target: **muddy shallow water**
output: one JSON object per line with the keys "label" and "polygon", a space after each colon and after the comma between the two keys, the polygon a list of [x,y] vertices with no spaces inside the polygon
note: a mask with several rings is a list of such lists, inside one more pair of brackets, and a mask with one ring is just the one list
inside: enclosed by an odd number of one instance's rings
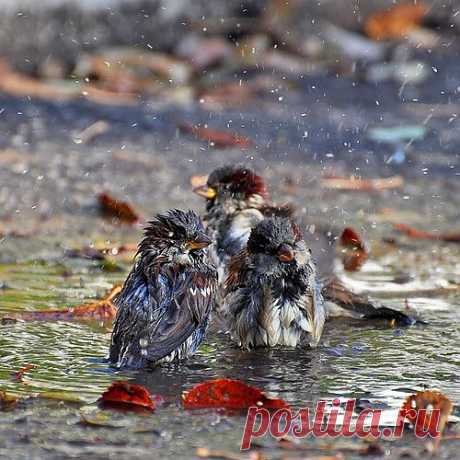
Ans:
{"label": "muddy shallow water", "polygon": [[[398,251],[375,258],[366,264],[361,273],[342,276],[351,287],[367,291],[390,306],[404,309],[406,297],[410,306],[429,324],[405,329],[393,328],[386,324],[348,322],[336,320],[328,324],[319,349],[277,349],[270,351],[243,352],[234,347],[227,336],[214,327],[198,354],[186,363],[170,365],[147,372],[117,372],[108,367],[104,359],[108,349],[111,323],[46,321],[5,323],[0,326],[0,388],[26,396],[41,393],[44,398],[26,400],[14,411],[2,413],[0,420],[0,456],[6,458],[63,458],[80,456],[84,458],[139,458],[143,457],[162,458],[169,454],[179,458],[191,458],[196,447],[237,451],[245,418],[227,416],[206,411],[191,415],[180,407],[180,394],[203,380],[222,376],[240,379],[282,398],[295,407],[312,407],[318,399],[358,398],[362,407],[370,403],[384,410],[385,423],[394,423],[394,414],[406,395],[417,389],[436,388],[446,393],[456,405],[460,403],[459,365],[460,361],[460,294],[457,288],[460,271],[458,246],[431,244],[422,246],[428,255],[419,255],[423,269],[411,275],[404,285],[395,275],[395,266],[403,266],[397,259],[410,261],[411,251]],[[9,315],[22,310],[35,310],[80,304],[102,294],[115,282],[123,279],[129,266],[128,260],[119,261],[121,271],[112,273],[101,270],[97,262],[65,259],[0,265],[0,312]],[[110,383],[118,379],[128,379],[147,386],[152,393],[162,395],[166,403],[152,415],[146,416],[100,412],[93,403]],[[407,446],[419,451],[425,444],[408,436],[403,441],[383,443],[394,458],[403,455]],[[23,383],[15,382],[11,374],[26,364],[37,365],[24,374]],[[441,455],[449,458],[458,441],[446,441],[441,448]],[[349,451],[344,451],[347,458],[355,456],[360,442],[346,441]],[[270,447],[274,443],[267,437],[261,443]],[[275,458],[285,454],[271,450]],[[82,417],[93,425],[82,424]],[[429,255],[434,247],[437,256]]]}
{"label": "muddy shallow water", "polygon": [[[130,266],[130,259],[116,260],[121,271],[102,270],[99,263],[62,257],[66,249],[109,241],[117,245],[139,241],[140,228],[124,229],[103,221],[98,215],[96,195],[103,190],[129,202],[147,218],[170,207],[192,208],[202,213],[203,203],[190,193],[189,178],[230,162],[245,161],[265,175],[277,202],[293,201],[307,220],[357,228],[372,245],[371,259],[358,274],[339,274],[352,289],[366,291],[389,306],[404,310],[406,301],[429,324],[402,329],[381,325],[334,321],[328,324],[318,349],[242,352],[233,346],[227,336],[214,327],[196,356],[184,363],[142,372],[115,372],[104,362],[110,338],[111,323],[58,321],[0,323],[0,389],[25,396],[45,396],[24,400],[14,411],[0,412],[0,458],[28,459],[95,458],[193,458],[197,446],[238,452],[245,419],[207,411],[191,414],[180,408],[181,392],[206,379],[225,376],[244,380],[298,407],[312,407],[320,398],[358,398],[362,407],[370,403],[382,409],[389,424],[406,395],[420,388],[440,388],[456,405],[460,405],[460,250],[459,245],[411,241],[392,231],[391,223],[405,223],[427,231],[459,231],[460,167],[458,117],[458,58],[431,57],[439,72],[426,84],[400,93],[398,84],[358,84],[350,78],[305,77],[293,89],[283,82],[271,94],[242,111],[235,109],[210,112],[196,104],[189,107],[147,100],[130,108],[109,107],[82,101],[60,103],[2,96],[2,130],[0,137],[0,232],[26,233],[24,237],[0,237],[0,315],[77,305],[100,297],[116,282],[123,280]],[[152,393],[162,395],[166,402],[152,416],[100,412],[94,403],[109,383],[124,378],[147,386]],[[257,145],[252,149],[219,151],[177,131],[177,123],[185,120],[250,135]],[[323,173],[344,176],[356,174],[368,179],[398,175],[405,181],[401,188],[380,193],[329,191],[320,186]],[[411,144],[402,165],[390,162],[395,146],[370,140],[369,128],[415,125],[426,127],[425,138]],[[382,443],[389,459],[407,454],[423,459],[425,443],[407,436],[402,441]],[[111,129],[88,145],[76,144],[73,136],[100,119],[109,123]],[[272,439],[262,439],[268,458],[301,457],[304,453],[274,451]],[[338,441],[346,458],[358,458],[362,442]],[[439,457],[456,459],[460,441],[442,442]],[[23,383],[14,381],[11,374],[29,363],[37,366],[24,374]],[[381,244],[382,237],[395,239],[396,244]],[[312,455],[331,454],[325,449],[312,451]],[[316,447],[319,442],[309,439],[303,444]]]}

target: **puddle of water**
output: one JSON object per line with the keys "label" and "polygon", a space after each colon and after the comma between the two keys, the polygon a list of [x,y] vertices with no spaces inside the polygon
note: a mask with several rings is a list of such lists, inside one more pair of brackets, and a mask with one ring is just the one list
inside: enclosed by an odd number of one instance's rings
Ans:
{"label": "puddle of water", "polygon": [[[385,304],[398,308],[404,308],[403,298],[408,296],[411,304],[429,324],[425,326],[402,329],[394,329],[368,324],[360,324],[335,320],[327,325],[321,345],[318,349],[280,349],[245,352],[234,347],[223,332],[211,330],[206,343],[192,359],[180,365],[175,364],[149,371],[120,373],[112,371],[104,361],[109,345],[111,325],[97,322],[20,322],[0,325],[0,389],[26,394],[41,392],[63,392],[77,396],[81,401],[92,403],[114,379],[128,378],[149,388],[152,393],[162,395],[172,404],[156,412],[155,419],[161,426],[170,428],[177,438],[170,449],[187,452],[187,440],[193,439],[196,445],[207,445],[211,441],[230,446],[234,450],[244,422],[206,413],[192,418],[178,407],[181,392],[206,379],[220,377],[238,378],[283,398],[295,407],[311,407],[321,398],[361,398],[382,403],[388,409],[387,416],[391,418],[405,396],[414,390],[425,388],[437,388],[446,393],[456,404],[460,403],[460,351],[458,347],[460,340],[460,298],[458,292],[431,299],[419,294],[415,297],[392,291],[394,297],[386,295]],[[123,279],[126,273],[104,273],[93,262],[72,261],[58,264],[42,263],[0,266],[0,281],[7,286],[0,290],[0,314],[10,314],[18,311],[65,307],[86,302],[103,293],[114,283]],[[384,291],[389,267],[382,267],[380,272],[373,266],[371,271],[364,271],[348,278],[370,292]],[[10,375],[26,364],[38,366],[25,374],[23,383],[14,381]],[[416,276],[417,287],[436,285],[436,278],[424,284]],[[173,429],[169,425],[172,416],[175,420]]]}

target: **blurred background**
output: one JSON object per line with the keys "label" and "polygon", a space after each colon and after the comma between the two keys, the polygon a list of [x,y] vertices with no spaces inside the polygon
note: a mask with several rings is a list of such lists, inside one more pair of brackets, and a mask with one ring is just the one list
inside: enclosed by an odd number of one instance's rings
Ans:
{"label": "blurred background", "polygon": [[[164,458],[189,459],[197,446],[238,451],[243,419],[207,413],[191,416],[180,407],[180,394],[202,380],[224,376],[239,378],[284,398],[293,406],[312,407],[319,398],[358,398],[362,407],[382,407],[389,421],[409,393],[424,388],[439,388],[459,404],[460,220],[460,0],[252,0],[4,0],[0,2],[0,412],[0,458]],[[357,236],[364,259],[350,271],[342,259],[351,248],[338,242],[335,270],[347,286],[393,308],[415,310],[429,325],[405,329],[328,323],[320,348],[246,353],[230,346],[226,334],[212,332],[198,354],[185,364],[142,373],[114,372],[105,361],[115,308],[109,299],[98,303],[114,285],[123,281],[130,269],[144,223],[156,213],[174,207],[204,211],[205,203],[190,190],[217,166],[239,162],[247,164],[266,177],[274,202],[295,204],[304,229],[326,224],[333,237],[349,226]],[[94,403],[113,380],[139,381],[168,402],[149,418],[100,411]],[[389,451],[393,458],[416,457],[426,457],[425,444],[408,437],[371,452],[376,458]],[[441,458],[457,458],[458,424],[456,440],[441,443]],[[344,451],[348,458],[360,458],[368,444],[360,441]],[[8,401],[3,390],[14,396]]]}
{"label": "blurred background", "polygon": [[[83,219],[98,209],[97,195],[107,190],[136,204],[148,214],[175,205],[199,206],[199,201],[188,196],[190,175],[203,174],[223,162],[250,161],[279,183],[283,201],[292,197],[314,214],[328,198],[318,181],[323,176],[407,177],[448,181],[457,191],[459,130],[457,117],[460,85],[458,1],[326,0],[318,2],[296,0],[212,1],[101,0],[97,1],[46,0],[42,1],[3,1],[0,7],[0,101],[1,105],[0,160],[0,214],[12,232],[21,221],[46,221],[51,217],[66,216],[59,225],[84,232],[96,225]],[[409,201],[398,185],[391,192],[401,205],[424,210],[439,225],[457,213],[423,186]],[[341,220],[350,198],[339,196],[338,208],[327,219]]]}

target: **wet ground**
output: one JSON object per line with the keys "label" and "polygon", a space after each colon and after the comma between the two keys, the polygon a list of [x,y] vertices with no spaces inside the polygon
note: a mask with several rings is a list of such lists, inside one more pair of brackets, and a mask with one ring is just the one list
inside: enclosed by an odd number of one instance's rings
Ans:
{"label": "wet ground", "polygon": [[[244,160],[263,172],[272,187],[275,200],[296,202],[308,221],[354,226],[373,244],[371,259],[358,274],[342,276],[350,287],[366,291],[389,306],[405,309],[405,299],[429,325],[402,329],[334,322],[327,327],[319,349],[242,352],[234,348],[224,334],[214,330],[195,358],[179,366],[168,366],[150,372],[124,373],[111,371],[104,362],[110,335],[111,324],[71,322],[19,322],[0,325],[0,389],[27,395],[42,393],[57,400],[30,399],[0,418],[0,458],[164,458],[191,459],[196,446],[237,451],[245,419],[206,412],[191,415],[180,408],[180,392],[206,379],[222,376],[238,378],[269,391],[297,407],[312,406],[319,398],[354,397],[381,403],[389,418],[407,394],[421,388],[438,388],[460,405],[459,365],[460,247],[454,244],[408,240],[392,231],[391,223],[407,223],[428,230],[459,230],[460,157],[459,102],[460,75],[457,61],[447,52],[429,61],[436,70],[423,85],[375,84],[344,77],[311,76],[289,84],[280,82],[271,93],[244,108],[209,111],[197,104],[175,104],[149,99],[129,107],[106,106],[88,102],[51,102],[1,96],[0,101],[0,221],[5,235],[0,241],[0,312],[9,313],[75,305],[100,296],[116,281],[124,280],[130,260],[118,260],[120,271],[107,272],[98,263],[65,258],[66,249],[89,245],[135,243],[139,238],[141,229],[114,225],[98,216],[96,197],[103,189],[133,204],[146,217],[171,207],[202,209],[202,202],[190,193],[189,179],[192,174],[205,174],[220,164]],[[149,417],[108,414],[108,420],[97,418],[93,403],[112,380],[129,378],[166,398],[166,404]],[[376,193],[329,191],[320,187],[320,174],[325,171],[339,175],[355,173],[367,177],[404,176],[403,188]],[[178,131],[177,123],[185,120],[250,135],[256,148],[219,150]],[[399,162],[398,145],[369,139],[371,127],[405,127],[415,125],[424,127],[423,139],[403,142],[406,156]],[[408,454],[422,457],[425,443],[408,437],[401,441],[384,443],[384,449],[392,459]],[[109,122],[109,130],[87,144],[78,144],[78,133],[99,119]],[[460,441],[444,441],[438,456],[452,459]],[[27,364],[38,365],[25,374],[24,383],[13,382],[10,373]],[[358,457],[358,441],[342,451],[347,458]],[[83,424],[81,412],[88,418],[108,427]],[[266,455],[276,458],[290,454],[269,449]],[[393,244],[383,243],[383,238],[396,239]]]}

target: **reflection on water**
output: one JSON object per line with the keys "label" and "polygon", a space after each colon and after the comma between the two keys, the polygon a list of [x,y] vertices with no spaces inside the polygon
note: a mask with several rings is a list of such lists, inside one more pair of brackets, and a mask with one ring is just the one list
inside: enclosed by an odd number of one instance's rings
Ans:
{"label": "reflection on water", "polygon": [[[154,393],[163,395],[170,404],[164,411],[158,411],[158,416],[167,425],[166,419],[172,415],[179,417],[178,403],[181,392],[206,379],[225,376],[240,379],[274,393],[295,406],[312,406],[319,398],[352,397],[379,402],[389,409],[397,407],[408,392],[425,387],[442,389],[455,403],[460,403],[459,367],[460,361],[459,341],[460,297],[450,292],[443,298],[428,298],[415,294],[409,297],[411,304],[429,324],[405,329],[395,329],[369,324],[350,323],[336,320],[327,325],[321,346],[317,349],[280,349],[245,352],[234,347],[224,333],[212,329],[206,343],[194,358],[180,365],[174,364],[150,371],[121,373],[112,371],[104,361],[110,338],[110,324],[66,322],[20,322],[0,324],[0,389],[30,394],[38,392],[67,392],[86,402],[93,402],[112,380],[126,377],[145,385]],[[68,261],[69,265],[29,264],[0,267],[0,281],[6,286],[0,290],[0,310],[2,314],[18,311],[62,307],[86,302],[105,291],[115,282],[125,277],[124,273],[106,274],[90,262]],[[377,291],[385,289],[386,272],[377,272],[374,266],[372,272],[357,273],[353,278],[362,287]],[[181,433],[189,429],[207,432],[212,415],[184,420]],[[24,375],[24,383],[15,382],[10,374],[27,364],[37,365]],[[404,309],[403,296],[395,293],[394,298],[385,299],[386,305]],[[431,279],[426,285],[436,283]],[[230,428],[234,422],[228,420]]]}

